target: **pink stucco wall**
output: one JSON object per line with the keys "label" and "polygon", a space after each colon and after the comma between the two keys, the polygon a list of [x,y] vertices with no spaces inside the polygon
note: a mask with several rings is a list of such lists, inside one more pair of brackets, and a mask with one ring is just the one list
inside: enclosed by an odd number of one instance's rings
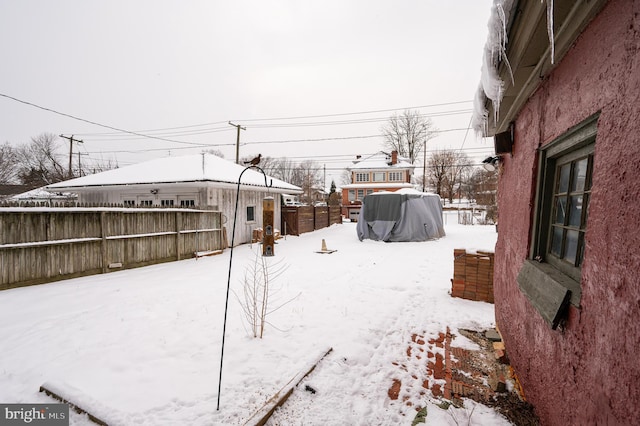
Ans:
{"label": "pink stucco wall", "polygon": [[[516,121],[514,154],[504,158],[499,187],[499,233],[496,248],[495,281],[496,319],[505,341],[510,360],[523,384],[527,399],[533,403],[543,424],[555,425],[620,424],[640,424],[640,414],[640,0],[611,0],[588,26],[571,49],[520,112]],[[529,251],[537,162],[536,148],[553,140],[597,111],[601,111],[595,147],[592,195],[589,208],[585,255],[582,271],[582,295],[580,308],[571,307],[565,330],[552,330],[519,290],[516,277]]]}

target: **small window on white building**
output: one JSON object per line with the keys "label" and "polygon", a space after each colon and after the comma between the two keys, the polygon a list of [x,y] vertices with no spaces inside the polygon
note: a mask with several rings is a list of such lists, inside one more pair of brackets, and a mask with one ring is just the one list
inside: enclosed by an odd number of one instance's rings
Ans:
{"label": "small window on white building", "polygon": [[144,200],[140,200],[140,206],[147,207],[149,207],[153,205],[153,200],[147,199],[142,199]]}
{"label": "small window on white building", "polygon": [[161,202],[161,207],[173,207],[174,205],[174,200],[172,199],[162,199]]}
{"label": "small window on white building", "polygon": [[246,211],[247,222],[255,222],[255,206],[247,206]]}
{"label": "small window on white building", "polygon": [[195,200],[191,199],[184,199],[180,200],[180,206],[189,208],[190,207],[195,207]]}
{"label": "small window on white building", "polygon": [[127,207],[135,207],[136,203],[135,200],[124,200],[123,203],[124,206]]}

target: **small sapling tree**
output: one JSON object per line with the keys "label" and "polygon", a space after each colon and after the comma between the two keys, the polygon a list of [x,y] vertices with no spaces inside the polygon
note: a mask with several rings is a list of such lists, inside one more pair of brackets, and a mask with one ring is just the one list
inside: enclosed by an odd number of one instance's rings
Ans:
{"label": "small sapling tree", "polygon": [[265,326],[268,322],[267,317],[271,314],[297,298],[299,294],[292,298],[284,301],[278,299],[278,294],[283,288],[274,283],[289,268],[281,258],[275,262],[272,257],[263,257],[259,249],[254,251],[254,258],[246,267],[243,281],[241,296],[234,291],[234,295],[240,304],[245,322],[248,327],[248,332],[255,338],[263,338]]}

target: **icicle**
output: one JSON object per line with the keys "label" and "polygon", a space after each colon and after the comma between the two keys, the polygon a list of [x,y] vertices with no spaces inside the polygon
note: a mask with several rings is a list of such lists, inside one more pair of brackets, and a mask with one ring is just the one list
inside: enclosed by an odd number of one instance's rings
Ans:
{"label": "icicle", "polygon": [[[553,11],[554,7],[554,0],[546,0],[547,17],[547,31],[550,44],[551,52],[550,58],[551,64],[554,64],[555,51],[554,22],[554,15]],[[541,0],[543,3],[545,0]]]}
{"label": "icicle", "polygon": [[477,93],[474,108],[473,126],[476,132],[487,132],[488,112],[484,105],[483,96],[490,100],[493,105],[494,120],[497,120],[501,103],[504,93],[504,83],[498,74],[498,67],[501,61],[507,68],[513,85],[514,83],[513,73],[506,52],[506,47],[508,39],[508,23],[513,6],[514,0],[494,0],[494,3],[488,25],[489,32],[484,50],[480,84],[481,90]]}

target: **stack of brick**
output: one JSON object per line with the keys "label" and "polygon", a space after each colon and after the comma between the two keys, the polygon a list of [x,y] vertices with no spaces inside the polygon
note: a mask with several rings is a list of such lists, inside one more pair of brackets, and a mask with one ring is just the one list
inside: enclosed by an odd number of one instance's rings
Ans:
{"label": "stack of brick", "polygon": [[467,253],[465,249],[454,249],[454,276],[452,280],[452,287],[451,296],[458,297],[476,301],[494,302],[493,287],[493,276],[494,254],[489,252]]}

